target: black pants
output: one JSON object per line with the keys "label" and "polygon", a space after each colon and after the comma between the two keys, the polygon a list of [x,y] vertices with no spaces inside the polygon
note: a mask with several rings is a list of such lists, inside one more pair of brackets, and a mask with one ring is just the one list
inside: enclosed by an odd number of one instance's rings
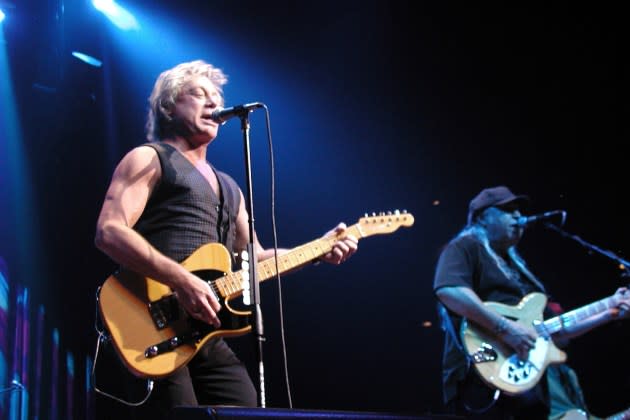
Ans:
{"label": "black pants", "polygon": [[[258,406],[256,390],[245,366],[222,338],[210,340],[190,361],[187,365],[179,369],[173,374],[165,378],[156,380],[149,399],[141,405],[132,408],[104,397],[98,397],[96,411],[98,419],[133,420],[142,420],[147,419],[156,420],[169,419],[169,411],[176,406],[216,405],[252,407]],[[127,401],[135,402],[141,400],[146,394],[146,381],[133,377],[120,366],[112,367],[110,359],[109,383],[123,384]],[[111,380],[115,370],[118,380]],[[120,365],[120,361],[114,361]]]}

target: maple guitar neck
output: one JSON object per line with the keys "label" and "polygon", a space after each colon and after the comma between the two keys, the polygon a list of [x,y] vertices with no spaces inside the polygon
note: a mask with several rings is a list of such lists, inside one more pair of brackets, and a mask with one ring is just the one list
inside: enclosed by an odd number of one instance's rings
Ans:
{"label": "maple guitar neck", "polygon": [[[257,273],[259,281],[264,281],[274,277],[279,273],[283,273],[299,267],[324,255],[331,251],[335,242],[341,238],[341,236],[334,236],[320,238],[292,249],[287,253],[278,256],[276,265],[276,258],[272,257],[258,263],[257,266]],[[242,293],[244,289],[243,285],[245,269],[228,274],[214,281],[216,288],[223,297],[232,296]],[[359,239],[369,235],[361,229],[361,225],[358,223],[347,228],[345,236],[352,235]]]}
{"label": "maple guitar neck", "polygon": [[562,314],[544,321],[542,324],[545,331],[550,335],[558,332],[564,329],[569,328],[592,316],[618,306],[628,297],[613,295],[608,297]]}

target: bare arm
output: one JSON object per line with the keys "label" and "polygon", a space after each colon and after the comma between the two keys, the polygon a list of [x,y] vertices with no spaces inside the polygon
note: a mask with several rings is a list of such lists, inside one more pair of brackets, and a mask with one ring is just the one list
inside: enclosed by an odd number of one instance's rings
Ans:
{"label": "bare arm", "polygon": [[189,272],[175,261],[161,254],[133,229],[144,209],[152,191],[161,175],[161,169],[156,151],[148,147],[138,147],[129,152],[121,161],[114,172],[97,222],[95,245],[116,262],[137,273],[154,279],[167,285],[177,294],[180,302],[191,315],[216,326],[220,325],[216,312],[220,311],[220,306],[207,283]]}
{"label": "bare arm", "polygon": [[477,294],[471,288],[460,286],[451,286],[438,289],[436,293],[440,301],[448,308],[452,311],[472,321],[490,332],[494,332],[498,338],[502,340],[516,351],[522,359],[526,359],[528,351],[535,346],[536,335],[535,331],[520,324],[503,317],[498,313],[485,306]]}

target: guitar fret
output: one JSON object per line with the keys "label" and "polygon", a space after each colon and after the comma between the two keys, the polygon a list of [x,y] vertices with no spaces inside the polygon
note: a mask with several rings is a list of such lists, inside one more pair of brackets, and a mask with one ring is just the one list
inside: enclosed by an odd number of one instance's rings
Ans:
{"label": "guitar fret", "polygon": [[563,319],[565,320],[577,322],[581,320],[589,317],[593,315],[604,311],[608,309],[613,306],[612,304],[614,300],[612,297],[609,297],[585,306],[581,308],[569,312],[563,315]]}
{"label": "guitar fret", "polygon": [[242,291],[242,280],[243,282],[242,276],[239,271],[235,273],[233,273],[230,277],[232,281],[231,282],[231,293],[234,293]]}
{"label": "guitar fret", "polygon": [[298,265],[298,261],[296,259],[294,254],[292,253],[290,253],[286,255],[286,267],[284,268],[289,269],[295,267]]}
{"label": "guitar fret", "polygon": [[224,285],[224,283],[225,283],[223,278],[220,278],[210,282],[214,285],[218,292],[218,295],[222,296],[222,297],[226,296]]}
{"label": "guitar fret", "polygon": [[310,251],[310,259],[313,260],[317,258],[322,255],[323,255],[323,252],[320,252],[320,248],[321,249],[318,244],[316,244],[311,248],[306,251]]}
{"label": "guitar fret", "polygon": [[241,290],[240,279],[240,273],[231,273],[215,281],[220,284],[221,288],[222,296],[228,296]]}
{"label": "guitar fret", "polygon": [[216,297],[217,297],[221,296],[221,292],[218,285],[216,281],[210,281],[209,284]]}
{"label": "guitar fret", "polygon": [[[258,264],[258,274],[259,278],[267,278],[271,277],[275,275],[276,269],[275,265],[275,261],[273,258],[268,261],[264,261]],[[278,258],[278,266],[280,267],[281,262]]]}
{"label": "guitar fret", "polygon": [[269,277],[273,275],[273,271],[271,269],[270,265],[265,263],[261,263],[258,267],[261,272],[259,275],[259,277]]}
{"label": "guitar fret", "polygon": [[591,316],[602,312],[617,305],[618,302],[614,295],[592,303],[544,321],[545,327],[550,334],[552,334],[566,328],[570,327]]}
{"label": "guitar fret", "polygon": [[545,328],[549,334],[551,334],[558,331],[562,329],[562,323],[559,317],[556,317],[544,322]]}

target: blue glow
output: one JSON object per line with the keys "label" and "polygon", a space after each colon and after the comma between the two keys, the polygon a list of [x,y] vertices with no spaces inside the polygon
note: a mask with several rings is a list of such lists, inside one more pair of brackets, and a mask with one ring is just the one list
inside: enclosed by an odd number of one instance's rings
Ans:
{"label": "blue glow", "polygon": [[[9,237],[16,237],[14,247],[17,260],[16,264],[23,268],[21,275],[28,279],[35,279],[42,278],[38,264],[28,263],[33,258],[44,258],[39,252],[39,241],[38,226],[32,186],[33,185],[26,152],[24,147],[22,131],[20,127],[7,52],[5,48],[6,44],[2,28],[0,28],[0,186],[0,202],[8,203],[7,207],[2,207],[0,230]],[[34,251],[38,257],[32,256]],[[31,247],[36,246],[35,252]]]}
{"label": "blue glow", "polygon": [[92,0],[92,3],[95,8],[103,13],[117,27],[125,31],[136,30],[140,30],[140,25],[132,14],[112,0]]}
{"label": "blue glow", "polygon": [[93,364],[92,359],[90,355],[86,355],[85,372],[85,383],[86,387],[85,389],[88,394],[89,394],[92,389],[92,374],[91,376],[92,364]]}
{"label": "blue glow", "polygon": [[5,17],[5,13],[0,9],[0,22],[2,22],[3,21]]}
{"label": "blue glow", "polygon": [[73,356],[72,352],[68,352],[66,356],[66,365],[67,371],[69,375],[74,376],[75,372],[74,356]]}
{"label": "blue glow", "polygon": [[[124,62],[125,77],[118,89],[123,92],[135,92],[141,102],[138,115],[140,121],[144,116],[146,98],[151,91],[153,82],[160,72],[180,62],[200,58],[225,69],[230,81],[226,91],[226,103],[231,105],[255,101],[264,102],[272,108],[272,119],[274,114],[274,104],[297,103],[305,96],[313,103],[319,101],[318,96],[324,92],[309,88],[309,84],[303,83],[287,69],[294,68],[268,58],[246,38],[235,35],[227,42],[217,34],[209,31],[203,22],[192,22],[182,31],[181,20],[163,10],[152,6],[145,9],[140,7],[133,12],[143,24],[141,31],[130,33],[111,29],[112,49],[103,58],[113,70]],[[220,136],[224,141],[213,143],[213,155],[227,167],[237,168],[232,172],[238,179],[242,174],[242,156],[234,151],[233,142],[227,139],[241,140],[241,132],[238,124],[233,123],[222,126]],[[287,139],[287,144],[275,149],[277,158],[297,163],[290,169],[311,178],[308,168],[318,163],[308,164],[294,159],[295,154],[300,154],[304,148],[317,144],[317,138],[297,142]],[[303,130],[304,126],[315,126],[317,118],[314,114],[305,114],[300,107],[287,107],[282,110],[284,118],[278,124],[279,130],[289,133]],[[254,160],[267,158],[268,153],[263,112],[258,112],[251,115],[252,156]],[[323,137],[332,139],[338,136],[335,127]],[[112,92],[114,88],[108,87],[105,92]],[[279,135],[276,140],[282,142],[283,138]],[[327,105],[323,99],[322,109]],[[252,71],[253,62],[257,70]]]}
{"label": "blue glow", "polygon": [[78,59],[86,63],[95,67],[101,67],[103,62],[91,56],[77,51],[72,51],[72,55]]}

